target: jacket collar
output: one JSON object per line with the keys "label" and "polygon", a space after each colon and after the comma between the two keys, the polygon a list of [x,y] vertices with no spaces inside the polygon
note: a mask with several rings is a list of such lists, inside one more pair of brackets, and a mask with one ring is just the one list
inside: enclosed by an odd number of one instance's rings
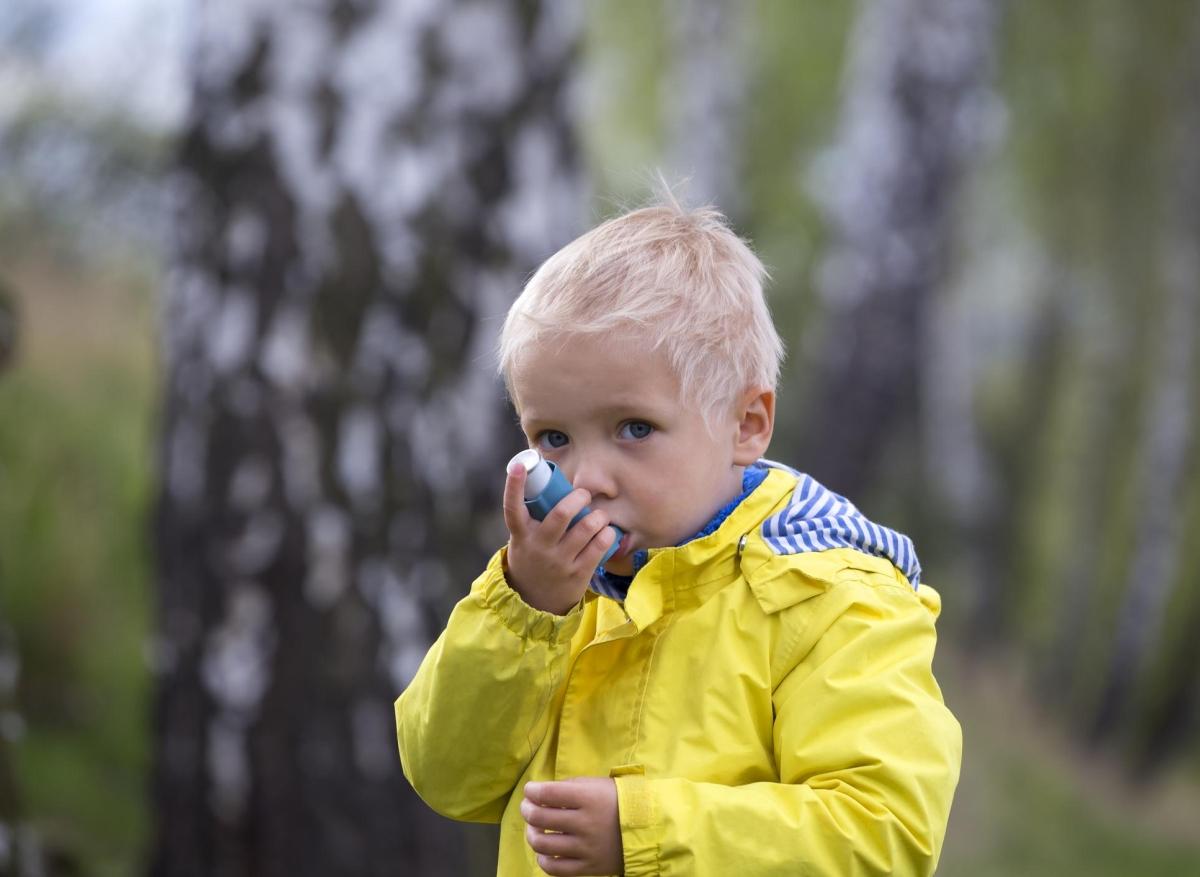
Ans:
{"label": "jacket collar", "polygon": [[[768,515],[786,502],[796,483],[795,475],[775,468],[769,470],[763,482],[732,511],[714,532],[676,547],[651,549],[647,561],[634,577],[623,605],[624,615],[641,631],[676,609],[699,605],[737,576],[740,550],[745,544],[744,539],[758,538],[758,528]],[[621,614],[621,607],[613,601],[601,600],[606,610]]]}

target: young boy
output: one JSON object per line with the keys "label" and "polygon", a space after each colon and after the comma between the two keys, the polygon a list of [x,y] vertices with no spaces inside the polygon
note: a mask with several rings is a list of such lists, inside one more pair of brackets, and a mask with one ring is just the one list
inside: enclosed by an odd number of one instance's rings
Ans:
{"label": "young boy", "polygon": [[[452,818],[501,823],[499,875],[606,875],[929,874],[936,867],[960,765],[961,735],[931,673],[939,596],[919,581],[920,567],[908,538],[866,520],[850,503],[798,472],[761,460],[771,439],[781,347],[762,295],[762,264],[713,209],[686,211],[674,203],[635,211],[600,225],[548,259],[510,309],[500,340],[500,366],[530,445],[561,468],[576,488],[539,522],[523,507],[524,468],[509,467],[503,511],[510,537],[456,608],[395,709],[404,773],[429,806]],[[615,537],[610,521],[625,534],[602,570],[596,567]]]}

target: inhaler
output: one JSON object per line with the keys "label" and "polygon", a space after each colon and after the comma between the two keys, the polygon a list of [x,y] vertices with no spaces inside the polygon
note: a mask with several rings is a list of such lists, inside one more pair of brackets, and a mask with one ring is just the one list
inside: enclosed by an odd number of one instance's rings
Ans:
{"label": "inhaler", "polygon": [[[519,462],[527,473],[524,489],[524,502],[532,517],[541,521],[559,501],[573,490],[571,483],[553,462],[545,460],[536,450],[528,449],[515,455],[509,463]],[[615,535],[614,541],[600,560],[600,567],[617,551],[624,533],[619,527],[609,524]],[[568,529],[590,512],[590,507],[585,507],[570,522]]]}

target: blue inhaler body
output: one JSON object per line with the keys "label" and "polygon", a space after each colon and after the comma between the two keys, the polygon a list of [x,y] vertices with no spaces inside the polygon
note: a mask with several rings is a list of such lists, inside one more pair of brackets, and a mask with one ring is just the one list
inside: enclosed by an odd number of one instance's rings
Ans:
{"label": "blue inhaler body", "polygon": [[[524,488],[525,497],[524,502],[531,516],[542,521],[555,505],[573,490],[573,486],[554,463],[543,459],[536,450],[529,449],[516,454],[509,463],[518,462],[526,469],[527,477]],[[615,539],[600,561],[600,567],[618,550],[624,532],[610,523],[609,528],[614,531]],[[585,507],[570,522],[568,529],[590,512],[590,507]]]}

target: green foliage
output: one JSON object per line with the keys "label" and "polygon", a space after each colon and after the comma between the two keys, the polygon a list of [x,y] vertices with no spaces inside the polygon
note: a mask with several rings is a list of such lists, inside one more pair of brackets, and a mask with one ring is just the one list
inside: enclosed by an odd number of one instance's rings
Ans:
{"label": "green foliage", "polygon": [[17,701],[28,730],[15,749],[23,808],[52,842],[85,863],[85,874],[129,874],[145,837],[149,681],[144,657],[150,621],[146,513],[153,455],[150,417],[154,384],[149,344],[148,282],[111,277],[91,286],[82,275],[63,275],[37,268],[10,277],[23,301],[20,354],[15,369],[0,376],[0,610],[15,629],[22,665]]}
{"label": "green foliage", "polygon": [[662,122],[662,59],[667,48],[663,5],[625,0],[614,0],[605,4],[587,4],[588,15],[583,60],[588,65],[590,89],[584,107],[583,147],[597,195],[597,220],[643,201],[663,153],[665,133]]}
{"label": "green foliage", "polygon": [[1194,15],[1194,4],[1163,0],[1130,6],[1117,0],[1091,0],[1085,3],[1056,0],[1040,3],[1009,4],[1000,59],[1001,87],[1010,109],[1009,152],[1021,171],[1016,179],[1024,195],[1028,218],[1053,252],[1098,266],[1118,254],[1112,247],[1123,242],[1135,253],[1153,232],[1157,192],[1153,170],[1161,166],[1162,122],[1174,112],[1174,90]]}

